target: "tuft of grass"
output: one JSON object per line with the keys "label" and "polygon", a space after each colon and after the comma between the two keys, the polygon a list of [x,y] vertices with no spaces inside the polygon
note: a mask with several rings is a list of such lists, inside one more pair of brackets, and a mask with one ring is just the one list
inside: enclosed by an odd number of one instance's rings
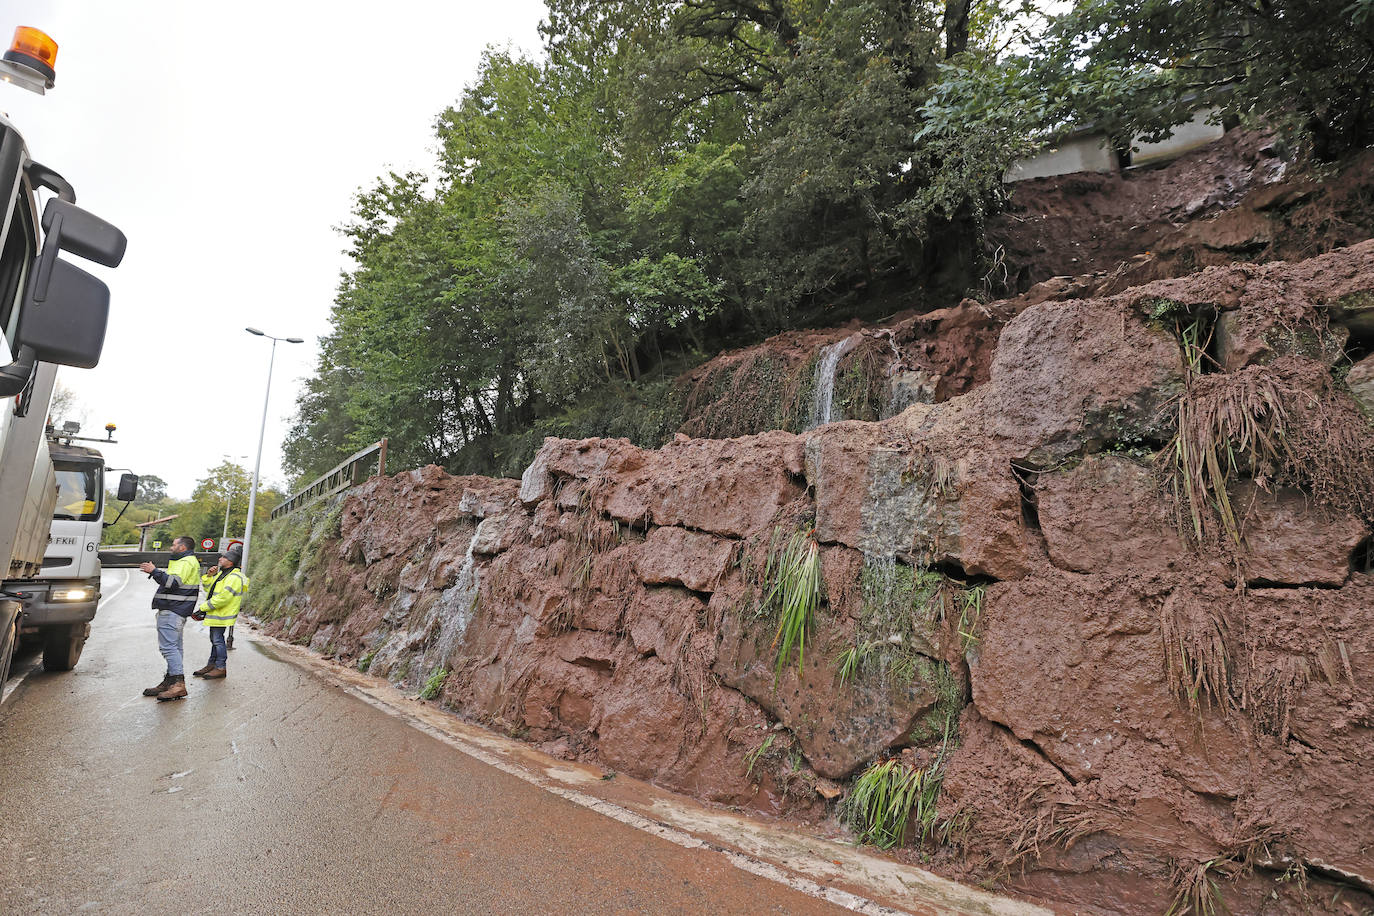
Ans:
{"label": "tuft of grass", "polygon": [[822,587],[819,547],[811,530],[796,532],[785,544],[779,545],[776,530],[762,576],[764,591],[759,607],[761,612],[778,617],[778,626],[770,647],[776,649],[775,678],[779,678],[795,649],[798,671],[802,669],[808,630],[821,599]]}
{"label": "tuft of grass", "polygon": [[1180,602],[1166,601],[1160,611],[1160,627],[1165,657],[1167,681],[1170,691],[1184,699],[1192,711],[1199,713],[1205,705],[1228,711],[1236,706],[1232,693],[1233,665],[1228,647],[1229,637],[1224,617],[1206,610],[1196,611],[1187,608]]}
{"label": "tuft of grass", "polygon": [[449,674],[448,669],[441,667],[433,671],[427,679],[419,694],[420,700],[431,700],[437,697],[441,692]]}
{"label": "tuft of grass", "polygon": [[1230,913],[1221,894],[1220,887],[1214,875],[1222,860],[1212,859],[1190,867],[1176,867],[1174,877],[1176,894],[1164,916],[1216,916]]}
{"label": "tuft of grass", "polygon": [[958,628],[961,652],[965,653],[980,640],[978,634],[986,587],[982,585],[965,588],[956,599],[960,614]]}
{"label": "tuft of grass", "polygon": [[1232,543],[1240,545],[1241,531],[1226,485],[1246,470],[1262,482],[1275,478],[1283,464],[1285,427],[1288,419],[1284,393],[1272,375],[1251,373],[1221,377],[1225,382],[1198,382],[1179,399],[1177,434],[1162,454],[1168,463],[1169,485],[1176,503],[1184,509],[1195,543],[1203,542],[1213,512]]}
{"label": "tuft of grass", "polygon": [[926,770],[910,768],[897,757],[873,764],[857,778],[841,809],[842,816],[855,832],[860,842],[886,849],[902,844],[914,815],[917,838],[922,842],[934,832],[937,816],[935,805],[941,782],[939,763]]}
{"label": "tuft of grass", "polygon": [[1266,491],[1276,484],[1298,487],[1328,507],[1352,512],[1368,522],[1374,519],[1374,427],[1349,396],[1338,391],[1325,365],[1288,356],[1267,364],[1224,374],[1191,377],[1177,405],[1177,430],[1173,440],[1158,457],[1181,526],[1195,544],[1202,544],[1216,528],[1235,546],[1241,543],[1240,523],[1226,487],[1232,480],[1248,477]]}
{"label": "tuft of grass", "polygon": [[365,673],[368,671],[378,652],[378,649],[372,649],[366,653],[359,659],[357,667],[360,672]]}
{"label": "tuft of grass", "polygon": [[920,659],[918,675],[934,692],[936,697],[935,705],[913,725],[907,739],[915,745],[927,745],[938,740],[942,742],[941,755],[946,754],[953,748],[949,741],[957,726],[958,720],[965,705],[964,685],[945,662]]}
{"label": "tuft of grass", "polygon": [[752,776],[755,767],[768,753],[774,742],[775,736],[773,733],[769,733],[760,744],[759,746],[745,756],[746,770],[746,777]]}
{"label": "tuft of grass", "polygon": [[871,654],[876,647],[874,643],[863,643],[845,648],[837,658],[837,679],[840,684],[852,684],[869,659]]}

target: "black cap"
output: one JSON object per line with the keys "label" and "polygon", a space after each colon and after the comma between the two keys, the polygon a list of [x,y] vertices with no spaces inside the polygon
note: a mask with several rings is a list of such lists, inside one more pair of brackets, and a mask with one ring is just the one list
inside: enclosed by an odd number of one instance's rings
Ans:
{"label": "black cap", "polygon": [[239,545],[233,545],[220,552],[220,556],[230,559],[235,566],[241,565],[242,553],[242,547]]}

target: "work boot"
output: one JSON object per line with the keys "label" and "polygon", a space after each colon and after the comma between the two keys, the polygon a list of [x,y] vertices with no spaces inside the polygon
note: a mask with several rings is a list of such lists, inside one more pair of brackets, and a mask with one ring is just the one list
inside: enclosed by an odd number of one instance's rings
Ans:
{"label": "work boot", "polygon": [[208,662],[206,665],[192,672],[193,676],[202,677],[215,668],[214,662]]}
{"label": "work boot", "polygon": [[173,682],[173,676],[167,673],[161,682],[157,685],[147,688],[143,690],[143,695],[147,697],[157,696],[169,687]]}
{"label": "work boot", "polygon": [[172,676],[172,683],[162,692],[156,695],[159,701],[164,701],[177,700],[185,697],[189,694],[186,689],[184,677],[183,675]]}
{"label": "work boot", "polygon": [[204,673],[203,678],[207,680],[212,679],[219,679],[227,677],[227,670],[224,668],[214,668]]}

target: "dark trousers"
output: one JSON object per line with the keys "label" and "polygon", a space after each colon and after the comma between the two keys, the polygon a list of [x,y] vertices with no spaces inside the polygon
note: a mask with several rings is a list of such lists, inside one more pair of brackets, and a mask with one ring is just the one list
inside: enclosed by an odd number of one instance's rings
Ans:
{"label": "dark trousers", "polygon": [[225,636],[226,627],[211,627],[209,630],[210,634],[211,646],[210,664],[214,667],[223,669],[227,667],[227,650]]}

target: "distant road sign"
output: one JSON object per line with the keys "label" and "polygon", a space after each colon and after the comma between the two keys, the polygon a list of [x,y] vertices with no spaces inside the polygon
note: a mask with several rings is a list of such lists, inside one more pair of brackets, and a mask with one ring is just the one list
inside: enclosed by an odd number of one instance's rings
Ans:
{"label": "distant road sign", "polygon": [[215,539],[206,537],[202,539],[200,543],[201,549],[205,551],[213,550],[215,545]]}
{"label": "distant road sign", "polygon": [[243,544],[242,539],[236,538],[229,538],[223,541],[222,550],[226,550],[236,547],[242,550]]}
{"label": "distant road sign", "polygon": [[162,546],[162,542],[159,540],[155,540],[152,545],[154,550],[160,550]]}

